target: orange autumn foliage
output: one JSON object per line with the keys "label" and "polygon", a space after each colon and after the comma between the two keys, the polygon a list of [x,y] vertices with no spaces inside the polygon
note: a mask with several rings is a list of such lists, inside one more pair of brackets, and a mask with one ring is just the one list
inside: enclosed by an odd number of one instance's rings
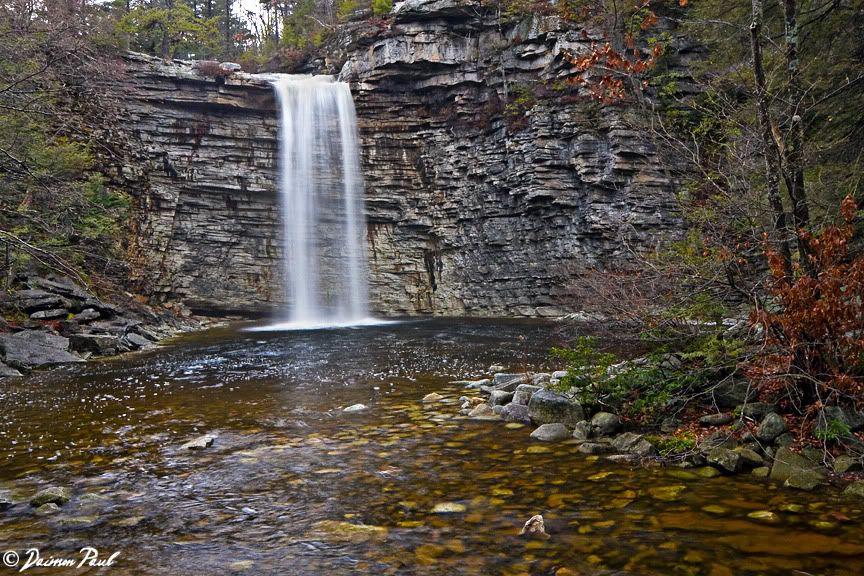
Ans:
{"label": "orange autumn foliage", "polygon": [[864,256],[849,257],[849,244],[853,236],[852,221],[856,212],[855,200],[847,196],[840,206],[845,225],[826,227],[819,236],[802,232],[802,240],[809,243],[814,273],[807,274],[796,264],[794,278],[785,276],[783,259],[775,252],[766,250],[773,281],[772,293],[782,310],[775,312],[761,310],[754,315],[754,321],[765,327],[766,343],[765,352],[751,368],[751,375],[765,392],[771,392],[789,384],[796,386],[806,404],[815,405],[848,397],[862,403],[864,390]]}

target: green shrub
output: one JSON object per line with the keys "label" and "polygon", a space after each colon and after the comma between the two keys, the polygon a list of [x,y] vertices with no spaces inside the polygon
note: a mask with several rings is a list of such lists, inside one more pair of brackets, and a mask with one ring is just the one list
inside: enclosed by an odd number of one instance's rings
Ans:
{"label": "green shrub", "polygon": [[392,10],[393,4],[392,0],[372,0],[372,11],[375,16],[383,16],[387,14]]}

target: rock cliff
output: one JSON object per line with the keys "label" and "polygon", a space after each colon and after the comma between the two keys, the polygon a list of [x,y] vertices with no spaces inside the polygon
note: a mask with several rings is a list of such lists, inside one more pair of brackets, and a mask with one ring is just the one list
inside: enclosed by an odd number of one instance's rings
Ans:
{"label": "rock cliff", "polygon": [[[681,227],[674,200],[675,181],[649,133],[638,130],[634,112],[618,107],[601,107],[575,92],[564,82],[570,70],[562,52],[586,50],[592,35],[569,29],[552,16],[503,21],[477,3],[442,0],[408,0],[385,23],[348,26],[322,59],[352,85],[358,113],[365,178],[372,307],[378,314],[553,315],[582,307],[577,298],[580,275],[591,268],[627,265],[633,253],[650,249]],[[160,300],[180,300],[194,309],[259,311],[281,300],[276,280],[281,249],[275,193],[275,115],[273,98],[264,79],[237,74],[221,83],[195,76],[187,64],[164,65],[136,56],[128,63],[128,124],[138,155],[123,168],[138,196],[136,253],[141,286]]]}

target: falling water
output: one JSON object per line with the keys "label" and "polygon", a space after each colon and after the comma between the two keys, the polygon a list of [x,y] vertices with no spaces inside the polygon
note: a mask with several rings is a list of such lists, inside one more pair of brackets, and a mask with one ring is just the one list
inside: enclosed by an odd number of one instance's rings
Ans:
{"label": "falling water", "polygon": [[280,319],[296,327],[311,327],[358,324],[366,321],[368,296],[366,281],[365,227],[363,217],[363,181],[360,173],[355,109],[348,85],[324,76],[285,76],[273,80],[280,111],[280,135],[279,182],[285,246],[284,277],[289,309]]}

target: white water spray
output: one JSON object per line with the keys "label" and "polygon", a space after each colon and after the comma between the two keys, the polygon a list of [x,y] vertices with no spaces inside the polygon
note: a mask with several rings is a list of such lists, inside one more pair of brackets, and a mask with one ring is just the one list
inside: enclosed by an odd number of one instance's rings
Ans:
{"label": "white water spray", "polygon": [[274,79],[273,83],[279,105],[280,134],[279,181],[285,249],[284,278],[289,309],[278,319],[288,325],[269,327],[299,328],[362,324],[369,322],[362,176],[360,172],[356,117],[349,86],[325,76],[285,76]]}

